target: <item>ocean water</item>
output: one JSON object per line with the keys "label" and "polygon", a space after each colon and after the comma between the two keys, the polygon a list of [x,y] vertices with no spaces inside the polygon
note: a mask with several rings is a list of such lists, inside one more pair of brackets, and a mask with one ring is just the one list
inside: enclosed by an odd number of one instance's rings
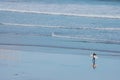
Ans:
{"label": "ocean water", "polygon": [[[0,66],[4,71],[0,72],[1,75],[4,72],[9,77],[1,76],[0,75],[0,79],[4,80],[13,79],[10,75],[19,76],[15,72],[19,71],[21,75],[25,74],[19,78],[14,78],[17,80],[21,80],[26,79],[30,80],[35,79],[39,80],[40,79],[46,80],[50,79],[55,80],[55,79],[59,80],[63,79],[64,80],[68,79],[71,80],[76,79],[76,80],[80,79],[91,80],[95,77],[95,79],[101,80],[105,80],[107,79],[112,80],[116,79],[119,80],[120,68],[119,70],[120,64],[120,36],[119,38],[120,32],[120,0],[0,0],[0,56],[0,64],[4,66]],[[90,70],[91,66],[88,68],[85,63],[91,63],[90,54],[95,53],[93,52],[97,53],[98,57],[99,66],[102,65],[104,66],[95,71]],[[12,63],[11,58],[15,56],[19,56],[22,55],[20,64]],[[79,75],[82,71],[84,76],[79,77]],[[28,67],[30,64],[30,68],[25,70],[24,67]],[[7,62],[2,60],[6,60],[5,55],[7,54]],[[40,64],[36,62],[37,60],[40,61]],[[10,70],[7,74],[6,70]],[[91,78],[86,78],[85,75]],[[40,69],[36,66],[42,67]],[[49,77],[44,77],[47,75]],[[40,74],[41,76],[37,75]],[[12,53],[12,55],[9,54]],[[53,73],[52,72],[53,69]]]}

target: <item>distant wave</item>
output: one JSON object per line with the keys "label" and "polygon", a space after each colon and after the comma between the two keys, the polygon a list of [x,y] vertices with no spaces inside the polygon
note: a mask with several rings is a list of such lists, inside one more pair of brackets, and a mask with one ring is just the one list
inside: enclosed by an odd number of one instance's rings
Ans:
{"label": "distant wave", "polygon": [[29,24],[25,24],[13,23],[0,23],[0,25],[6,25],[19,26],[32,27],[39,27],[52,28],[66,28],[63,26],[54,26],[42,25]]}
{"label": "distant wave", "polygon": [[0,23],[0,25],[6,25],[19,26],[32,27],[37,27],[50,28],[57,28],[66,29],[70,29],[83,30],[101,30],[114,31],[120,31],[120,28],[119,27],[115,28],[111,27],[107,28],[109,27],[79,27],[65,26],[56,26],[42,25],[29,24],[25,24],[11,23]]}
{"label": "distant wave", "polygon": [[100,14],[102,15],[92,14],[80,14],[70,13],[66,13],[60,12],[62,13],[58,12],[45,12],[37,11],[23,10],[7,9],[0,9],[0,11],[6,11],[13,12],[26,13],[30,13],[39,14],[52,15],[57,15],[70,16],[83,17],[87,17],[100,18],[109,18],[116,19],[120,19],[120,16],[118,15],[104,15]]}
{"label": "distant wave", "polygon": [[[15,31],[17,32],[0,32],[0,34],[14,35],[18,35],[33,36],[46,36],[60,38],[70,39],[71,42],[76,42],[91,43],[98,43],[109,44],[113,44],[120,45],[120,41],[118,40],[113,40],[105,39],[101,39],[97,37],[92,38],[92,37],[85,36],[79,35],[74,35],[73,33],[73,35],[58,33],[60,32],[53,32],[45,33],[41,33],[27,32],[23,32],[23,34],[20,30],[20,32]],[[93,27],[88,28],[90,27],[79,27],[75,28],[77,27],[73,27],[59,26],[55,26],[41,25],[28,24],[24,24],[10,23],[0,23],[0,25],[11,25],[11,27],[17,26],[22,27],[20,26],[27,27],[28,27],[29,30],[29,27],[34,27],[32,28],[36,27],[49,28],[55,28],[66,29],[70,29],[83,30],[81,29],[88,30],[103,30],[114,31],[112,30],[116,31],[120,31],[120,28],[107,28]]]}
{"label": "distant wave", "polygon": [[112,40],[102,39],[97,38],[99,39],[95,38],[93,38],[83,37],[77,36],[65,35],[60,34],[52,33],[52,36],[60,38],[67,38],[72,39],[76,39],[78,41],[71,41],[74,42],[83,42],[94,43],[98,43],[111,44],[115,44],[120,45],[120,41],[116,40]]}
{"label": "distant wave", "polygon": [[104,52],[115,53],[120,53],[120,51],[108,50],[99,49],[85,48],[75,47],[61,46],[52,45],[48,45],[34,44],[19,44],[5,43],[0,43],[0,45],[14,46],[25,46],[38,47],[42,47],[55,48],[68,49],[72,49],[81,50],[94,51]]}

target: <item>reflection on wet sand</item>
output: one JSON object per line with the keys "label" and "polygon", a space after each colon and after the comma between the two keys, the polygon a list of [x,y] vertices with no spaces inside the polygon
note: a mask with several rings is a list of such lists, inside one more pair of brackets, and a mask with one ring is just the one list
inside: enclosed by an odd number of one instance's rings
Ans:
{"label": "reflection on wet sand", "polygon": [[0,49],[0,59],[3,60],[16,61],[18,61],[20,59],[20,55],[16,53],[18,52],[14,50],[12,50]]}
{"label": "reflection on wet sand", "polygon": [[95,59],[92,60],[93,63],[92,66],[94,70],[96,68],[96,64]]}

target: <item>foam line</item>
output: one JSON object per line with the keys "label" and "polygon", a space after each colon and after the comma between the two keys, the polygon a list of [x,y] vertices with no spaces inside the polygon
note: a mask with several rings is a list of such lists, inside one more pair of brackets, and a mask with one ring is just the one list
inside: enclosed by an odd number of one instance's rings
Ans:
{"label": "foam line", "polygon": [[24,24],[12,23],[0,23],[0,25],[6,25],[15,26],[19,26],[32,27],[39,27],[52,28],[66,28],[63,26],[54,26],[42,25],[29,24]]}
{"label": "foam line", "polygon": [[70,26],[72,27],[62,26],[53,26],[45,25],[41,25],[29,24],[25,24],[11,23],[0,23],[0,25],[6,25],[15,26],[19,26],[32,27],[37,27],[50,28],[57,28],[66,29],[70,29],[83,30],[81,29],[86,30],[100,30],[113,31],[120,31],[120,28],[119,27],[115,28],[111,27],[107,28],[109,27],[74,27]]}
{"label": "foam line", "polygon": [[60,12],[62,13],[58,12],[46,12],[34,11],[22,10],[8,9],[0,9],[0,11],[6,11],[13,12],[26,13],[30,13],[39,14],[52,15],[57,15],[70,16],[82,17],[86,17],[99,18],[107,18],[116,19],[120,19],[120,16],[118,15],[104,15],[100,14],[102,15],[94,14],[82,14],[70,13],[66,13]]}

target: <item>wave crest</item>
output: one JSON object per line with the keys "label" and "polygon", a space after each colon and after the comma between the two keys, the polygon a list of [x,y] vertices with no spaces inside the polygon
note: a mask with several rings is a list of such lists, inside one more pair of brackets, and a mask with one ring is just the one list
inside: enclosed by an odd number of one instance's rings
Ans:
{"label": "wave crest", "polygon": [[40,25],[30,24],[26,24],[12,23],[0,23],[0,25],[6,25],[15,26],[19,26],[32,27],[37,27],[50,28],[55,28],[68,29],[82,30],[101,30],[114,31],[120,31],[120,28],[119,27],[115,28],[111,27],[81,27],[83,26],[79,27],[65,26],[59,26],[45,25]]}
{"label": "wave crest", "polygon": [[26,13],[30,13],[39,14],[52,15],[56,15],[69,16],[83,17],[87,17],[100,18],[107,18],[116,19],[120,19],[120,16],[118,15],[109,15],[95,14],[84,14],[72,13],[58,12],[49,12],[45,11],[47,12],[37,11],[23,10],[7,9],[0,9],[0,11],[4,11],[13,12]]}

